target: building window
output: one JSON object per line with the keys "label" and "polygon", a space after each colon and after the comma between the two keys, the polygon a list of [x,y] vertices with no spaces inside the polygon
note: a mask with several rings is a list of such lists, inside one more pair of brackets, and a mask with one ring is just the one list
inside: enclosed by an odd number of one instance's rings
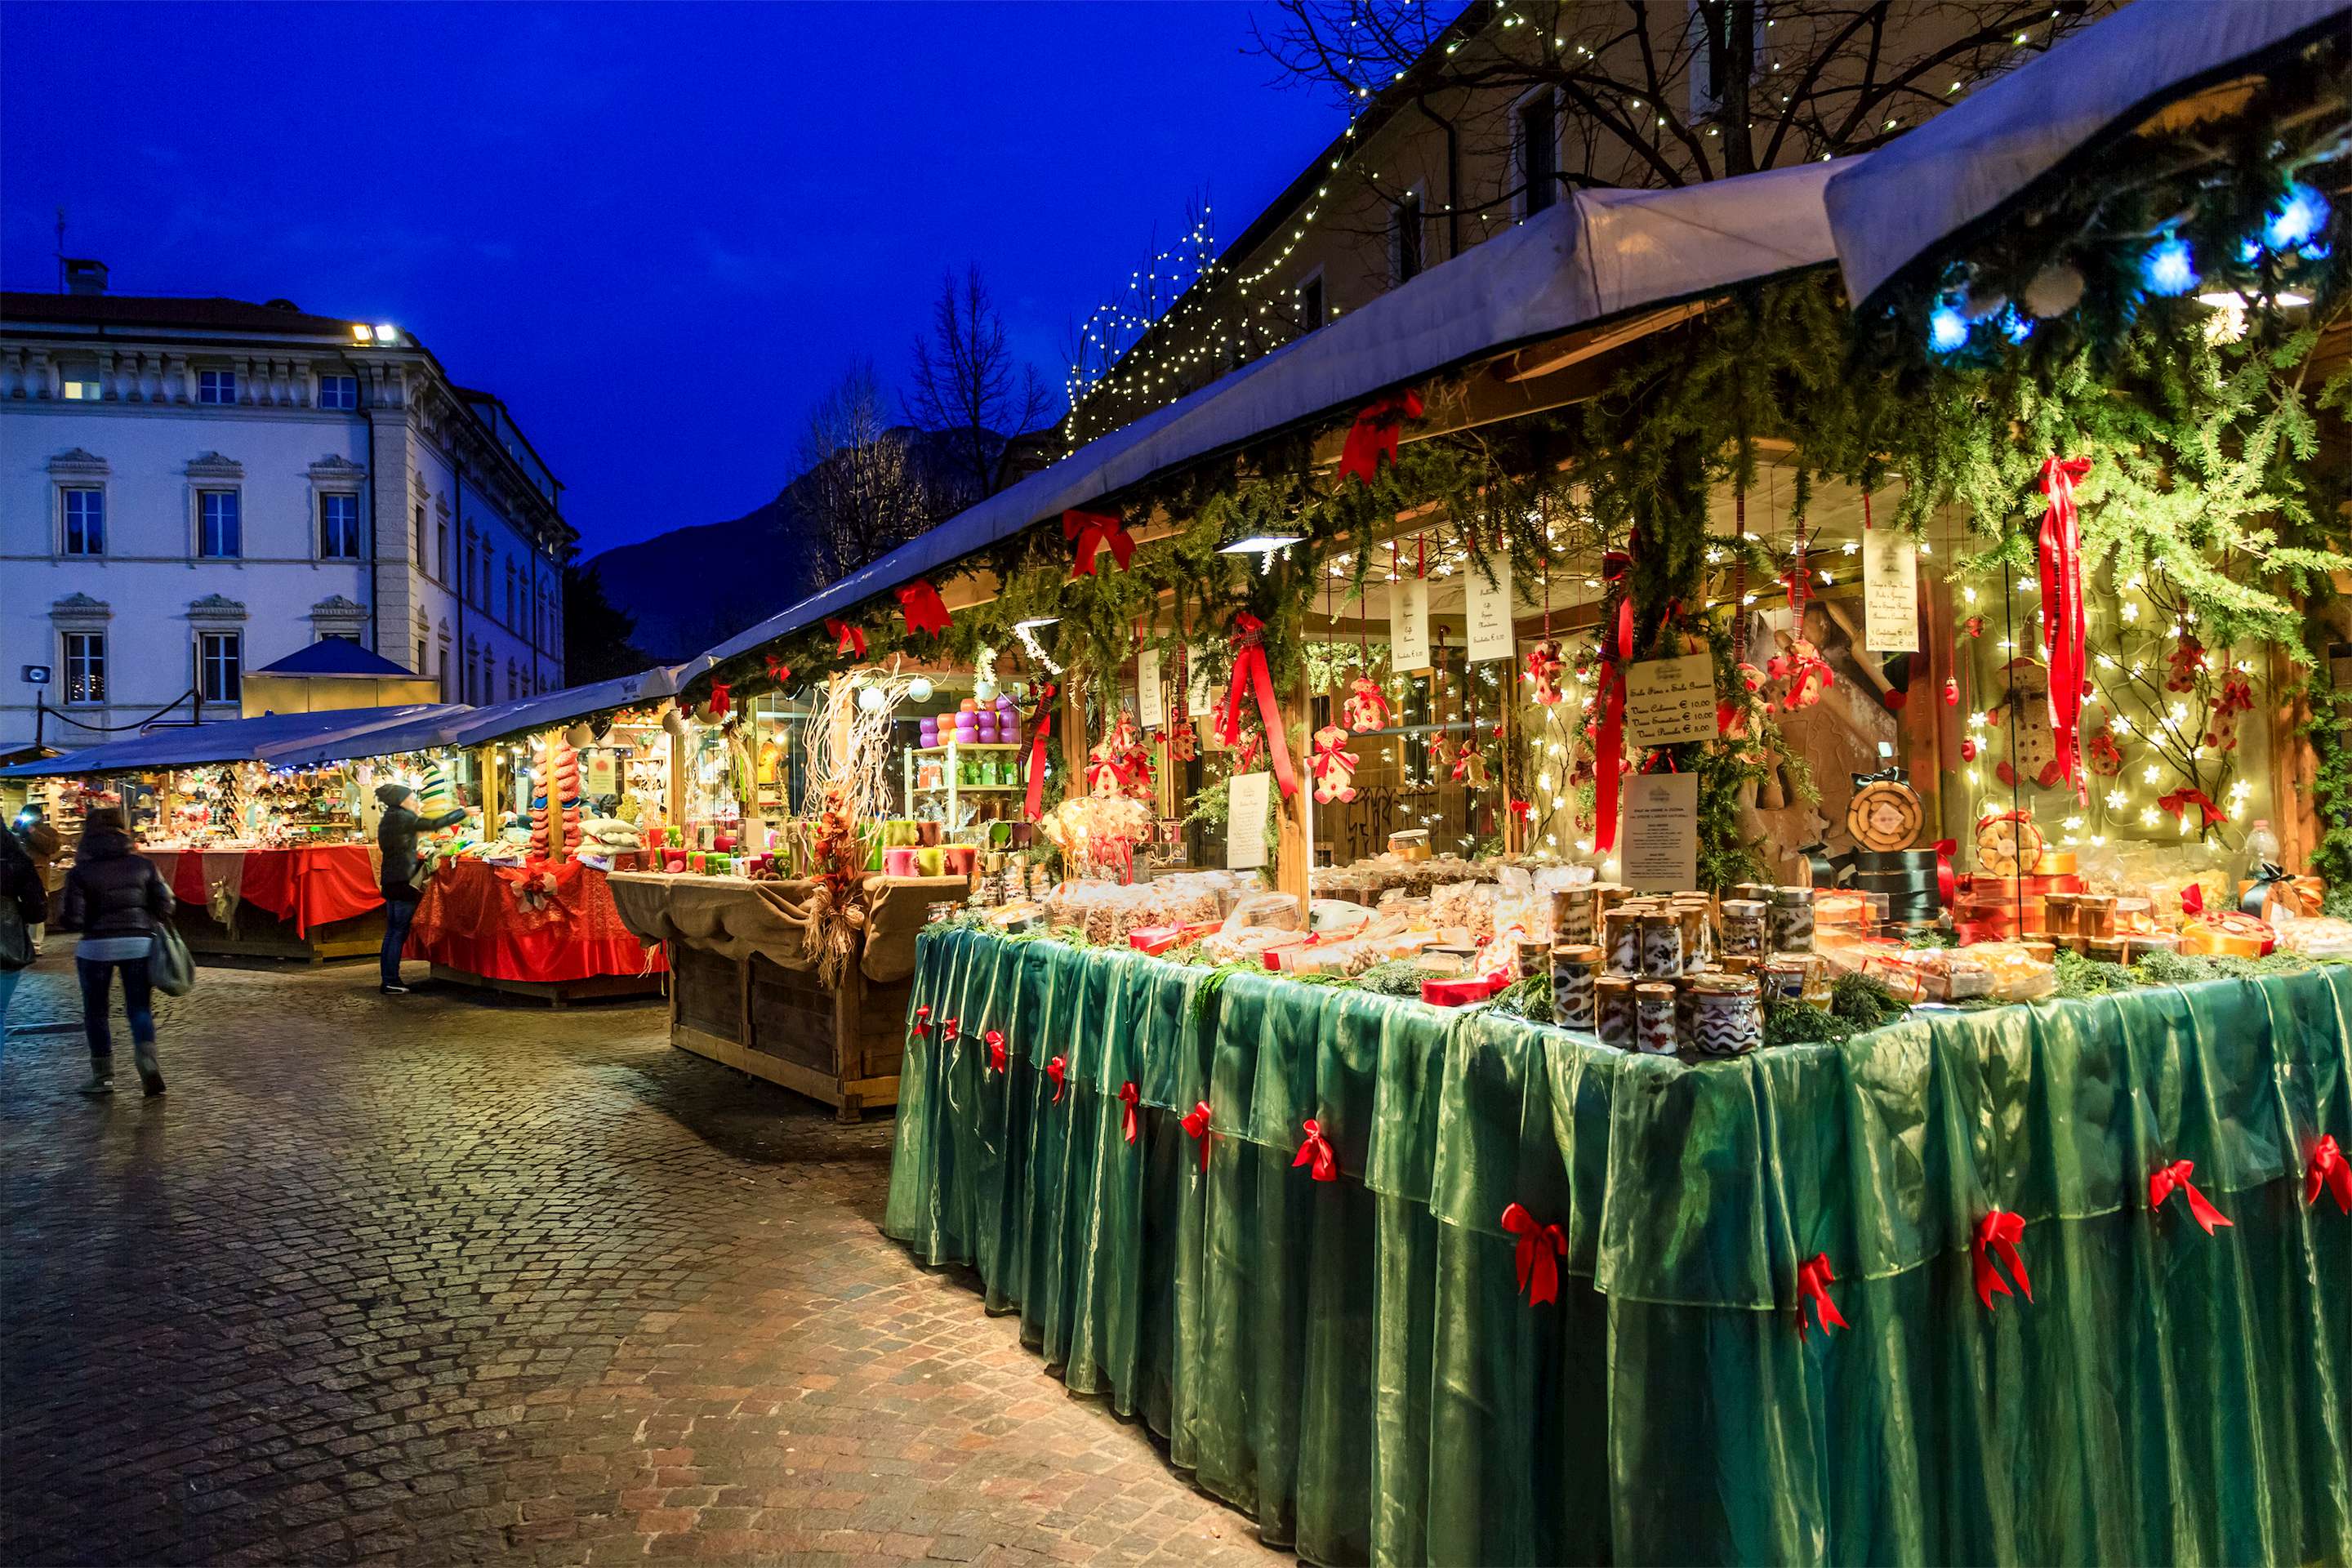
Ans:
{"label": "building window", "polygon": [[324,409],[350,411],[358,408],[358,381],[354,375],[327,374],[319,378],[318,405]]}
{"label": "building window", "polygon": [[1558,197],[1558,131],[1551,89],[1546,88],[1520,105],[1517,112],[1517,137],[1523,184],[1522,212],[1529,217],[1550,207]]}
{"label": "building window", "polygon": [[423,677],[428,669],[427,658],[427,645],[425,638],[419,637],[415,645],[415,658],[414,668],[418,677]]}
{"label": "building window", "polygon": [[105,633],[93,631],[63,633],[66,703],[69,705],[101,705],[105,699],[106,673]]}
{"label": "building window", "polygon": [[199,523],[198,553],[202,559],[236,559],[241,555],[240,492],[232,490],[199,490]]}
{"label": "building window", "polygon": [[98,401],[102,399],[102,387],[96,379],[68,379],[62,381],[62,398],[68,401]]}
{"label": "building window", "polygon": [[415,506],[414,523],[414,542],[415,562],[417,570],[422,574],[427,569],[425,514],[424,505],[420,502]]}
{"label": "building window", "polygon": [[517,574],[513,563],[509,562],[507,566],[505,576],[506,598],[506,618],[509,627],[519,626],[519,610],[520,603]]}
{"label": "building window", "polygon": [[104,491],[98,488],[68,488],[61,490],[62,553],[72,556],[101,556],[104,552]]}
{"label": "building window", "polygon": [[320,496],[320,553],[322,559],[356,560],[362,555],[357,495],[350,493],[324,493]]}
{"label": "building window", "polygon": [[438,650],[437,681],[442,701],[451,700],[451,691],[449,677],[449,651],[446,646]]}
{"label": "building window", "polygon": [[198,374],[198,403],[205,405],[226,405],[235,404],[237,398],[236,372],[230,370],[199,370]]}
{"label": "building window", "polygon": [[482,660],[481,689],[484,702],[491,701],[495,696],[496,660],[491,651],[487,647],[483,650]]}
{"label": "building window", "polygon": [[1409,282],[1423,269],[1423,224],[1421,199],[1418,192],[1408,192],[1391,209],[1392,281],[1398,285]]}
{"label": "building window", "polygon": [[200,696],[206,702],[234,703],[241,701],[241,632],[204,632],[198,635]]}
{"label": "building window", "polygon": [[1325,301],[1324,282],[1321,271],[1318,272],[1299,284],[1297,292],[1297,312],[1301,331],[1311,331],[1322,324],[1325,319]]}
{"label": "building window", "polygon": [[446,584],[448,576],[449,560],[447,548],[448,541],[448,524],[445,521],[436,523],[436,577]]}
{"label": "building window", "polygon": [[515,662],[509,658],[507,665],[506,675],[506,692],[509,700],[513,700],[520,695],[519,669]]}

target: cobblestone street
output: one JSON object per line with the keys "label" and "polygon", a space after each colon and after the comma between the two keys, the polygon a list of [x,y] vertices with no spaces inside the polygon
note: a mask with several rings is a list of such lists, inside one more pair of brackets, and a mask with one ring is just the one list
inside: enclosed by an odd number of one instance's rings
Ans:
{"label": "cobblestone street", "polygon": [[375,995],[372,963],[322,970],[205,968],[191,997],[157,999],[167,1098],[143,1101],[119,1037],[121,1094],[92,1103],[73,1093],[87,1070],[68,961],[55,947],[16,996],[0,1101],[6,1231],[0,1284],[0,1563],[600,1563],[650,1556],[747,1563],[1271,1561],[1246,1522],[1191,1489],[1136,1428],[1067,1394],[961,1280],[924,1272],[878,1231],[892,1136],[887,1117],[843,1129],[823,1109],[667,1047],[658,1005],[497,1005],[442,989],[392,1002]]}

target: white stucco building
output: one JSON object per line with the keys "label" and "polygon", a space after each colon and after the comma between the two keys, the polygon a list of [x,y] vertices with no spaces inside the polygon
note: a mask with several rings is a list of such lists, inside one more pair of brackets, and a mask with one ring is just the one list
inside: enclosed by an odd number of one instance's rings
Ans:
{"label": "white stucco building", "polygon": [[109,737],[88,726],[125,726],[177,702],[173,716],[236,717],[243,676],[325,636],[351,637],[439,684],[444,700],[487,703],[562,686],[561,567],[575,540],[561,515],[561,489],[497,397],[457,385],[404,329],[308,314],[289,303],[112,296],[101,291],[0,295],[0,755],[33,743],[37,716],[42,741],[62,750]]}

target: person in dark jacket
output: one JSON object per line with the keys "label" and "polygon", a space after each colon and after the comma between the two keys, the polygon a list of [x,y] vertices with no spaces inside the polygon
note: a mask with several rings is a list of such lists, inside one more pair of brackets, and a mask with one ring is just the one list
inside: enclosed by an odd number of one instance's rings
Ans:
{"label": "person in dark jacket", "polygon": [[[61,889],[61,874],[58,866],[64,844],[56,827],[46,820],[44,808],[37,805],[27,805],[18,819],[16,837],[29,857],[46,895],[55,895]],[[40,921],[28,918],[34,954],[37,959],[43,948],[46,915]]]}
{"label": "person in dark jacket", "polygon": [[416,879],[421,859],[417,845],[419,833],[436,831],[464,820],[462,808],[425,818],[413,809],[414,791],[407,785],[393,782],[377,787],[376,798],[385,807],[377,832],[382,862],[381,887],[386,904],[386,929],[380,956],[380,992],[388,995],[408,994],[410,989],[402,984],[400,966],[402,952],[422,891]]}
{"label": "person in dark jacket", "polygon": [[93,1076],[79,1092],[93,1099],[113,1093],[109,1013],[112,975],[120,971],[137,1068],[146,1095],[162,1095],[165,1089],[156,1054],[149,955],[156,921],[171,918],[175,901],[152,864],[135,853],[121,811],[103,807],[88,815],[74,864],[65,881],[63,923],[81,931],[76,952]]}
{"label": "person in dark jacket", "polygon": [[[38,931],[47,915],[47,888],[35,862],[12,833],[0,832],[0,898],[13,901],[16,913],[27,929],[27,937]],[[4,1030],[7,1010],[23,968],[10,967],[11,958],[0,953],[0,1030]],[[31,956],[37,956],[37,948],[34,948]]]}

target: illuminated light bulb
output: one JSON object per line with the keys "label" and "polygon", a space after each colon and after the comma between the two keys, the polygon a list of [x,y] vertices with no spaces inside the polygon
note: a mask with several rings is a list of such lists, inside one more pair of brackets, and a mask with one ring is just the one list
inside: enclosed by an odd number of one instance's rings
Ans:
{"label": "illuminated light bulb", "polygon": [[2126,803],[2126,797],[2121,790],[2110,790],[2105,797],[2105,805],[2111,811],[2123,809]]}
{"label": "illuminated light bulb", "polygon": [[2140,813],[2140,821],[2143,826],[2154,826],[2158,819],[2158,814],[2154,806],[2145,806]]}
{"label": "illuminated light bulb", "polygon": [[1852,555],[1857,553],[1860,548],[1860,543],[1858,540],[1849,540],[1844,542],[1842,548],[1843,554]]}
{"label": "illuminated light bulb", "polygon": [[1963,588],[1964,598],[1966,603],[1972,605],[1978,601],[1978,594],[1975,586],[1969,585]]}
{"label": "illuminated light bulb", "polygon": [[1923,540],[1918,542],[1917,550],[1920,555],[1929,555],[1933,553],[1929,542]]}
{"label": "illuminated light bulb", "polygon": [[2143,782],[2152,785],[2158,782],[2159,775],[2159,767],[2152,763],[2143,769]]}
{"label": "illuminated light bulb", "polygon": [[1969,786],[1973,789],[1979,785],[1979,780],[1977,771],[1972,768],[1965,771],[1964,776]]}

